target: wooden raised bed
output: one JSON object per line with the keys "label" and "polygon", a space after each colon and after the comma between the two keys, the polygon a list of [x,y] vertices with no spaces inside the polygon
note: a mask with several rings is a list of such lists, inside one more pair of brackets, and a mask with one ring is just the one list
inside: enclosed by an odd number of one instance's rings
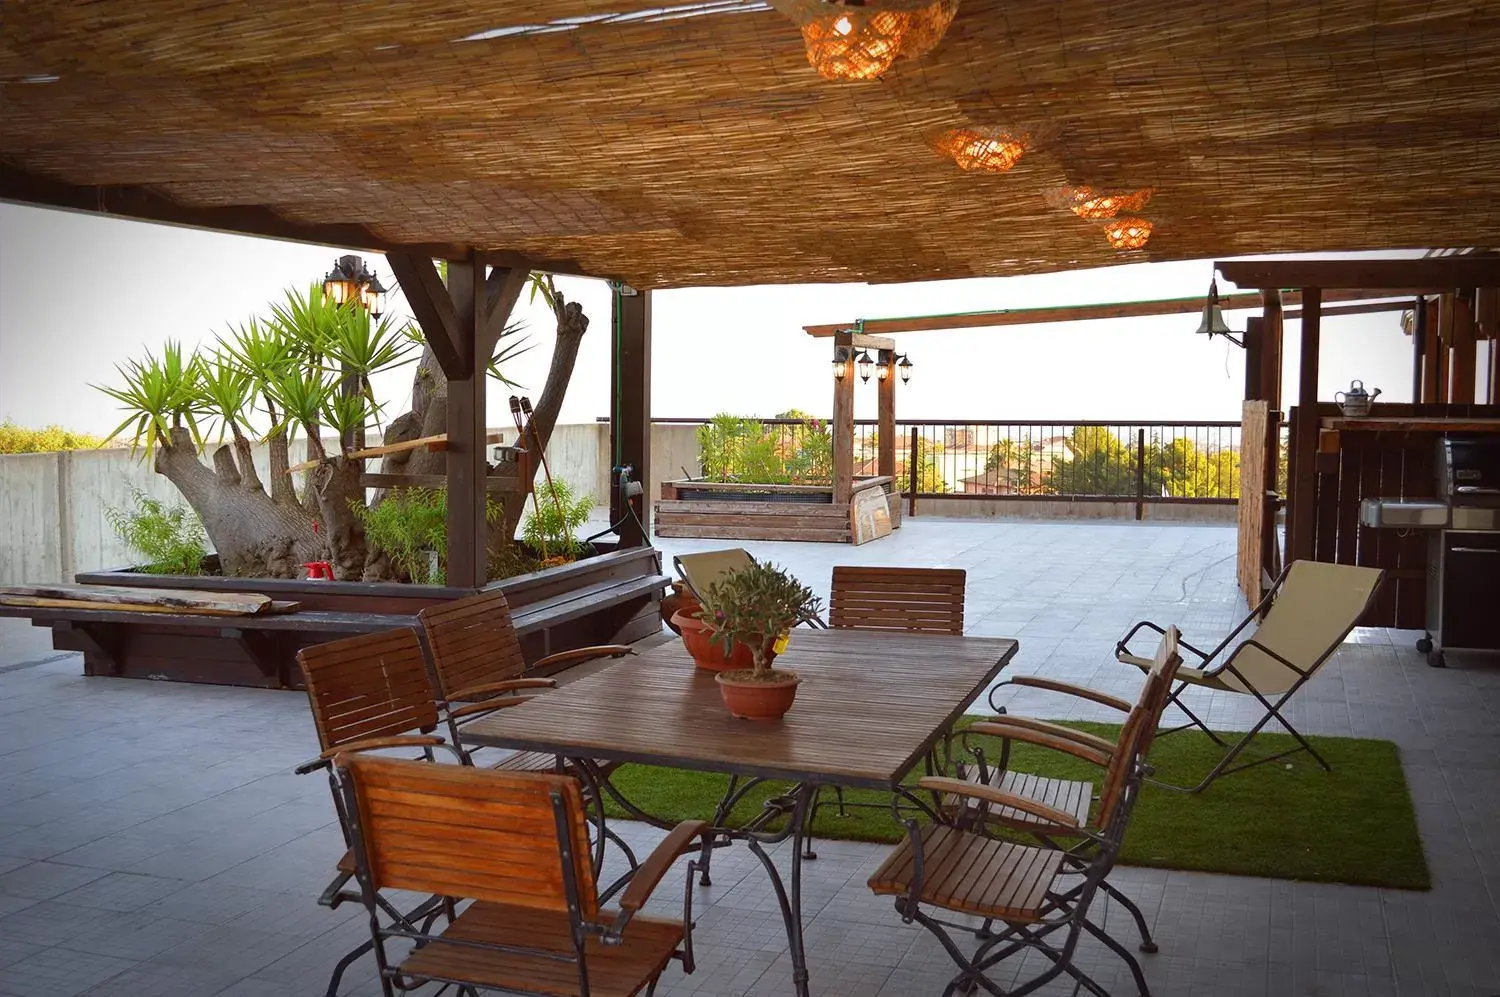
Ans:
{"label": "wooden raised bed", "polygon": [[[661,499],[655,505],[655,531],[663,538],[698,538],[853,543],[851,506],[835,506],[832,486],[796,485],[753,485],[685,479],[663,482]],[[854,491],[856,504],[866,489],[883,489],[893,528],[900,525],[901,509],[900,495],[891,491],[893,482],[888,476],[855,480]]]}
{"label": "wooden raised bed", "polygon": [[[356,633],[417,624],[416,615],[422,608],[474,594],[475,590],[460,587],[352,582],[153,575],[123,570],[82,573],[75,578],[79,584],[262,594],[299,603],[297,613],[238,617],[189,616],[109,610],[0,607],[0,615],[24,617],[52,629],[55,649],[83,652],[85,674],[158,679],[267,688],[301,688],[301,676],[294,654],[304,647]],[[606,552],[577,562],[495,582],[510,602],[528,661],[562,650],[602,643],[637,641],[660,630],[659,603],[668,581],[661,573],[659,554],[650,547]]]}

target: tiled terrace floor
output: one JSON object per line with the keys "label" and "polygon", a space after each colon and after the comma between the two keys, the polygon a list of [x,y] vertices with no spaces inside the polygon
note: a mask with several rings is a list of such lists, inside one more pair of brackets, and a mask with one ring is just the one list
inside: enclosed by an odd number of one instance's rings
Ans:
{"label": "tiled terrace floor", "polygon": [[[0,993],[31,997],[320,994],[335,958],[363,937],[362,913],[325,911],[313,904],[340,846],[324,781],[290,774],[315,743],[301,695],[80,677],[77,659],[51,651],[43,631],[0,620]],[[1500,662],[1450,656],[1449,670],[1429,670],[1410,647],[1410,634],[1361,630],[1307,690],[1293,712],[1309,732],[1385,737],[1400,743],[1436,885],[1429,894],[1124,868],[1115,878],[1153,917],[1161,953],[1143,958],[1155,993],[1175,995],[1405,995],[1483,997],[1500,993]],[[969,631],[1021,638],[1016,667],[1135,695],[1134,678],[1108,657],[1112,639],[1139,616],[1179,622],[1189,635],[1223,633],[1242,612],[1233,581],[1233,531],[1223,527],[917,520],[886,541],[863,546],[750,544],[824,589],[834,562],[954,565],[970,570]],[[949,961],[922,931],[905,925],[863,886],[883,847],[825,842],[807,869],[806,906],[813,993],[821,995],[937,995],[949,977]],[[784,938],[767,883],[743,849],[716,855],[713,887],[697,891],[699,972],[688,978],[671,969],[660,992],[672,995],[779,995],[791,993]],[[1115,993],[1132,993],[1128,975],[1102,950],[1088,949],[1081,959]],[[1221,727],[1242,726],[1250,712],[1238,701],[1212,699],[1208,715]],[[347,993],[378,994],[368,960],[347,976]],[[1041,716],[1068,716],[1057,699],[1012,704]],[[715,544],[676,542],[667,551]],[[628,828],[644,844],[655,833]],[[1072,993],[1056,983],[1042,993]]]}

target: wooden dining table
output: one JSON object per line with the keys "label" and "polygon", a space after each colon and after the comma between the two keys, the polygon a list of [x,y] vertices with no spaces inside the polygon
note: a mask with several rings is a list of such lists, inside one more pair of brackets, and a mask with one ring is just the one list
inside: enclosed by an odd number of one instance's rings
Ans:
{"label": "wooden dining table", "polygon": [[[921,763],[1014,656],[1019,646],[1015,639],[799,628],[774,666],[796,671],[802,678],[792,710],[778,721],[750,721],[733,718],[724,707],[713,673],[697,668],[681,642],[674,640],[612,664],[598,672],[463,726],[462,739],[469,745],[544,752],[565,758],[592,777],[636,815],[650,819],[613,791],[601,762],[648,764],[729,775],[730,785],[714,819],[719,838],[746,842],[771,877],[786,924],[796,994],[808,995],[808,974],[802,937],[801,874],[809,811],[821,786],[893,791]],[[787,819],[772,831],[763,820],[727,827],[735,790],[763,780],[790,784],[781,797]],[[791,838],[789,888],[765,846]]]}

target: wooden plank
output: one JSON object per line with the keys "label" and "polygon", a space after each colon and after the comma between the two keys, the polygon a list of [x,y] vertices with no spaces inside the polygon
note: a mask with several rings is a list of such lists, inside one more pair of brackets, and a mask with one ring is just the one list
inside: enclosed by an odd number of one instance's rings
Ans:
{"label": "wooden plank", "polygon": [[1420,432],[1443,433],[1447,432],[1486,433],[1500,432],[1500,418],[1438,417],[1369,417],[1356,419],[1334,416],[1324,416],[1320,421],[1323,427],[1334,429],[1343,429],[1367,432],[1386,432],[1406,434]]}
{"label": "wooden plank", "polygon": [[[731,513],[700,514],[672,513],[658,510],[657,526],[674,527],[702,526],[707,527],[732,526],[735,522],[758,528],[813,529],[846,529],[848,525],[844,519],[832,517],[762,514],[746,514],[738,515]],[[885,503],[882,495],[876,499],[883,507]]]}
{"label": "wooden plank", "polygon": [[680,527],[659,525],[656,531],[658,536],[670,538],[724,539],[800,541],[848,543],[850,539],[849,529],[798,529],[762,528],[747,526],[718,528],[701,526],[686,526]]}
{"label": "wooden plank", "polygon": [[[836,507],[847,508],[852,496],[854,472],[854,387],[857,375],[852,360],[848,366],[850,372],[841,380],[835,379],[833,387],[833,400],[831,426],[833,473],[832,504]],[[846,344],[846,338],[841,337],[835,341],[841,345]]]}
{"label": "wooden plank", "polygon": [[[46,600],[89,608],[98,608],[102,605],[116,607],[147,607],[137,611],[208,613],[249,615],[271,611],[273,600],[269,596],[253,593],[236,593],[183,589],[165,590],[157,588],[70,584],[52,585],[22,585],[0,588],[0,602],[16,605],[40,605],[35,600]],[[34,600],[28,602],[15,602],[19,599]]]}
{"label": "wooden plank", "polygon": [[762,515],[794,515],[799,517],[841,520],[847,515],[846,511],[825,503],[728,501],[678,500],[664,500],[657,503],[658,514],[737,515],[755,516]]}
{"label": "wooden plank", "polygon": [[1452,369],[1450,391],[1450,402],[1457,404],[1472,404],[1475,400],[1477,365],[1477,345],[1472,297],[1458,295],[1453,297],[1452,340]]}
{"label": "wooden plank", "polygon": [[779,494],[831,494],[831,485],[760,484],[687,479],[681,479],[663,484],[672,484],[677,491],[695,490]]}
{"label": "wooden plank", "polygon": [[895,366],[895,354],[893,349],[880,350],[877,359],[878,369],[887,371],[887,376],[879,380],[877,386],[877,471],[880,476],[893,479],[896,471],[897,434],[896,429],[896,391],[898,376]]}
{"label": "wooden plank", "polygon": [[[367,473],[360,476],[360,485],[365,488],[399,488],[403,487],[441,489],[446,487],[447,479],[445,475],[427,474],[401,474]],[[486,475],[483,480],[486,493],[521,493],[522,483],[518,477],[509,475]]]}
{"label": "wooden plank", "polygon": [[1400,259],[1286,260],[1245,260],[1215,261],[1214,269],[1241,289],[1304,288],[1353,289],[1391,293],[1462,287],[1500,287],[1500,257],[1459,256]]}
{"label": "wooden plank", "polygon": [[[1181,314],[1200,314],[1204,306],[1203,296],[1148,301],[1106,303],[1015,309],[1000,309],[943,315],[862,319],[864,330],[882,333],[897,333],[999,327]],[[1402,303],[1365,302],[1361,299],[1383,296],[1357,289],[1329,291],[1324,302],[1359,302],[1358,307],[1385,311],[1407,307]],[[1220,295],[1223,310],[1251,309],[1262,306],[1262,296],[1258,292]],[[856,322],[804,325],[804,332],[816,338],[832,338],[854,326]],[[1283,295],[1288,306],[1301,305],[1300,292],[1290,291]],[[886,346],[871,345],[866,348],[895,348],[891,340],[885,340]],[[1383,295],[1394,295],[1396,291],[1386,291]],[[877,337],[865,337],[873,342]]]}
{"label": "wooden plank", "polygon": [[[424,447],[430,452],[443,452],[447,450],[447,433],[414,439],[401,443],[389,444],[346,452],[344,456],[350,459],[363,459],[420,449]],[[287,469],[287,473],[311,469],[325,462],[318,460],[309,460],[293,465]],[[486,443],[491,444],[504,443],[504,435],[502,431],[494,430],[486,433]]]}
{"label": "wooden plank", "polygon": [[1317,393],[1321,320],[1321,290],[1315,286],[1303,290],[1304,316],[1301,333],[1298,404],[1300,414],[1295,424],[1292,445],[1292,487],[1288,496],[1291,521],[1288,544],[1290,560],[1307,559],[1314,557],[1316,473],[1314,461],[1317,445]]}
{"label": "wooden plank", "polygon": [[1266,400],[1251,400],[1243,403],[1241,429],[1240,489],[1237,511],[1237,581],[1250,606],[1258,604],[1261,595],[1260,580],[1264,569],[1263,556],[1264,547],[1263,526],[1265,520],[1266,490],[1264,486],[1265,473],[1267,424],[1269,404]]}

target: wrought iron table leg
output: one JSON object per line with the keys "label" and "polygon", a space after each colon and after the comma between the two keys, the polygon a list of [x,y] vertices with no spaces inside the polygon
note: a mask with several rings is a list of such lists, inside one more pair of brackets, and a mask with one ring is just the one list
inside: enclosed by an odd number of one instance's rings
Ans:
{"label": "wrought iron table leg", "polygon": [[773,859],[765,850],[764,843],[776,843],[786,838],[785,832],[775,835],[744,834],[748,846],[765,868],[773,886],[788,934],[789,952],[793,967],[794,992],[799,997],[809,997],[809,975],[806,963],[803,934],[801,894],[801,880],[804,842],[809,808],[817,791],[814,785],[803,784],[796,787],[796,801],[788,823],[791,839],[790,893]]}

